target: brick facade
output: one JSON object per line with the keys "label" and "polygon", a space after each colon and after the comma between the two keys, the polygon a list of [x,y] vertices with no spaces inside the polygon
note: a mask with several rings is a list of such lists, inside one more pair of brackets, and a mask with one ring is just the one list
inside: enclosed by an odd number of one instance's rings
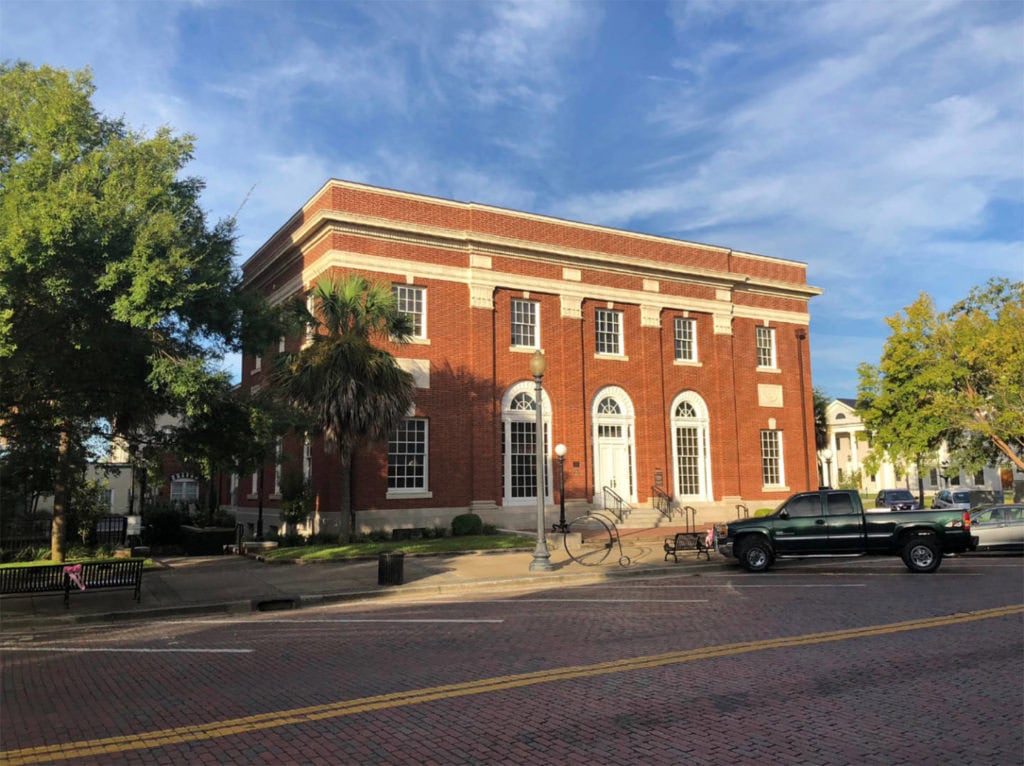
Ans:
{"label": "brick facade", "polygon": [[[331,180],[244,264],[245,283],[279,302],[303,291],[323,276],[357,272],[373,280],[425,289],[426,339],[388,349],[408,369],[415,367],[423,378],[416,397],[416,415],[428,423],[428,471],[425,491],[402,497],[388,491],[387,448],[365,449],[357,455],[354,500],[362,528],[447,525],[452,515],[474,509],[494,524],[527,527],[537,499],[511,497],[509,453],[516,415],[502,415],[511,392],[534,393],[528,363],[535,348],[512,345],[512,302],[526,300],[536,305],[540,343],[548,364],[543,380],[550,444],[566,444],[566,498],[593,502],[610,480],[633,506],[649,504],[655,483],[685,503],[729,515],[734,503],[772,504],[791,492],[817,487],[807,302],[821,291],[807,285],[804,264],[709,246]],[[312,480],[319,495],[319,524],[329,524],[339,505],[340,479],[330,456],[317,443],[313,450]],[[762,461],[762,431],[780,432],[779,481],[765,485]],[[621,324],[619,353],[599,353],[596,324],[599,315]],[[676,359],[676,319],[693,320],[696,360]],[[243,359],[242,386],[262,385],[276,347],[267,351],[260,372],[251,356]],[[757,326],[771,329],[774,364],[758,367]],[[256,502],[246,497],[251,478],[243,475],[236,507],[242,519]],[[682,401],[681,410],[696,419],[673,423],[673,411]],[[287,451],[302,450],[298,439],[288,442]],[[265,504],[273,527],[274,501]],[[302,339],[294,337],[285,347],[295,350]],[[558,501],[553,487],[548,502]]]}

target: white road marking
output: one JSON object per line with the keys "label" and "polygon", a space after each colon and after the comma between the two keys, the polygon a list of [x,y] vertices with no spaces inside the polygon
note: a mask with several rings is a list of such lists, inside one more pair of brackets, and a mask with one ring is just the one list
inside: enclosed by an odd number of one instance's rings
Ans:
{"label": "white road marking", "polygon": [[504,619],[463,619],[421,618],[350,618],[328,619],[279,619],[265,620],[237,618],[230,619],[200,619],[167,621],[167,624],[280,624],[292,625],[316,623],[455,623],[479,623],[498,624],[503,623]]}

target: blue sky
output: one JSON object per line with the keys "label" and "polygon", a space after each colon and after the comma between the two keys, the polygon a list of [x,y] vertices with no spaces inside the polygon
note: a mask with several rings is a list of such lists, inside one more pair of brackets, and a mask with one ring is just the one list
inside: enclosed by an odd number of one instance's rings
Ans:
{"label": "blue sky", "polygon": [[1007,2],[581,2],[479,3],[75,2],[4,0],[0,7],[0,58],[94,71],[96,108],[148,133],[163,125],[195,135],[199,145],[189,172],[207,179],[203,205],[214,220],[238,213],[239,253],[244,260],[330,177],[674,237],[806,262],[810,282],[826,291],[810,303],[813,382],[833,397],[855,396],[859,361],[877,363],[888,330],[884,320],[927,291],[943,309],[995,275],[1024,279],[1024,2]]}

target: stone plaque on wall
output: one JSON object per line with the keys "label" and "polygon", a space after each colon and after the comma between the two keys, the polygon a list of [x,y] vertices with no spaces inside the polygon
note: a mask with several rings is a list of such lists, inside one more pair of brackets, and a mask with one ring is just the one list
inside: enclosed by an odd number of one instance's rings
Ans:
{"label": "stone plaque on wall", "polygon": [[758,402],[761,407],[775,407],[779,408],[783,407],[783,395],[782,386],[778,384],[758,384]]}

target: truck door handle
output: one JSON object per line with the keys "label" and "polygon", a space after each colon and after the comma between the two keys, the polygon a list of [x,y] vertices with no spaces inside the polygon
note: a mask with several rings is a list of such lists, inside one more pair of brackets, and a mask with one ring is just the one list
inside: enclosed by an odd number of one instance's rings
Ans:
{"label": "truck door handle", "polygon": [[818,525],[823,525],[825,524],[825,520],[823,519],[818,519],[814,522]]}

